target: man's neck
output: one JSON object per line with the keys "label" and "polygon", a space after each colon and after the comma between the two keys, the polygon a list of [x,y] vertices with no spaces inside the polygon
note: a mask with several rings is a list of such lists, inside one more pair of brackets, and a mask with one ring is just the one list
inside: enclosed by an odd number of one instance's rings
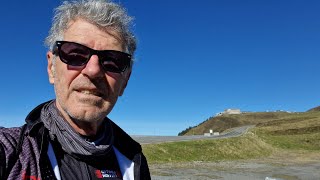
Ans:
{"label": "man's neck", "polygon": [[89,137],[95,137],[98,133],[102,124],[103,121],[93,122],[85,122],[69,118],[67,121],[75,131],[84,136]]}

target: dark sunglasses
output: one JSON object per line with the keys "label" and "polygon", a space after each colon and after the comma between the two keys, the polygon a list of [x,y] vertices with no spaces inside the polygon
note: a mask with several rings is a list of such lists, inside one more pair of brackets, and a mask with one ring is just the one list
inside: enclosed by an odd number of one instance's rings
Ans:
{"label": "dark sunglasses", "polygon": [[109,72],[120,73],[125,71],[130,66],[131,60],[131,55],[120,51],[112,50],[95,50],[78,43],[65,41],[56,41],[55,45],[53,48],[53,54],[58,55],[62,62],[72,66],[82,66],[88,63],[92,55],[97,55],[100,63],[105,72]]}

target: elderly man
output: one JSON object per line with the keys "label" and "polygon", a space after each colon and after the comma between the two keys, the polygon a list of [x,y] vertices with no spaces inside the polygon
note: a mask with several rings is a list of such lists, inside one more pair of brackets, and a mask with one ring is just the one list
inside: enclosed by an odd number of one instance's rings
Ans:
{"label": "elderly man", "polygon": [[114,123],[106,117],[111,111],[119,96],[123,94],[130,76],[132,64],[132,59],[136,46],[135,38],[129,30],[129,23],[131,19],[122,7],[116,4],[102,0],[88,0],[75,2],[65,2],[57,8],[49,35],[46,40],[49,50],[47,54],[49,82],[54,85],[56,99],[42,104],[35,108],[26,118],[26,125],[18,128],[0,128],[0,179],[63,179],[67,180],[96,179],[151,179],[146,159],[143,154],[140,145],[132,139]]}

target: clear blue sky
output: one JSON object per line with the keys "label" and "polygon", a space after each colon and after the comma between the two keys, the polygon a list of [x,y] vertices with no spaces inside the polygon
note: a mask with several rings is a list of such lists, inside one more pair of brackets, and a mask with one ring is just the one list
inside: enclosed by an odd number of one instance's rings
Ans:
{"label": "clear blue sky", "polygon": [[[159,135],[175,135],[186,128],[197,124],[227,108],[239,108],[244,111],[284,110],[293,111],[305,111],[320,104],[320,1],[316,0],[200,0],[196,1],[186,0],[116,0],[124,5],[128,10],[129,14],[135,17],[134,30],[139,41],[133,73],[125,93],[109,116],[130,134]],[[61,2],[56,0],[35,0],[31,1],[5,1],[1,3],[0,20],[0,40],[1,63],[0,80],[1,84],[0,103],[0,126],[17,126],[22,124],[26,115],[37,105],[54,97],[53,87],[49,84],[46,71],[46,49],[43,44],[51,23],[53,9]]]}

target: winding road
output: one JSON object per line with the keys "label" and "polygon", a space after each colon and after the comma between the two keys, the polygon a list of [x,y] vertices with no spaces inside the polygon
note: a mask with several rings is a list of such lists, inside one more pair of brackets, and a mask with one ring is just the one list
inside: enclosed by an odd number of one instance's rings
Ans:
{"label": "winding road", "polygon": [[184,136],[143,136],[135,135],[131,136],[132,138],[141,144],[148,144],[159,143],[170,142],[187,141],[205,139],[218,139],[225,138],[236,137],[241,135],[247,132],[250,128],[255,127],[253,126],[244,126],[240,127],[234,128],[230,131],[225,133],[221,133],[220,135],[216,135],[206,136],[202,135]]}

